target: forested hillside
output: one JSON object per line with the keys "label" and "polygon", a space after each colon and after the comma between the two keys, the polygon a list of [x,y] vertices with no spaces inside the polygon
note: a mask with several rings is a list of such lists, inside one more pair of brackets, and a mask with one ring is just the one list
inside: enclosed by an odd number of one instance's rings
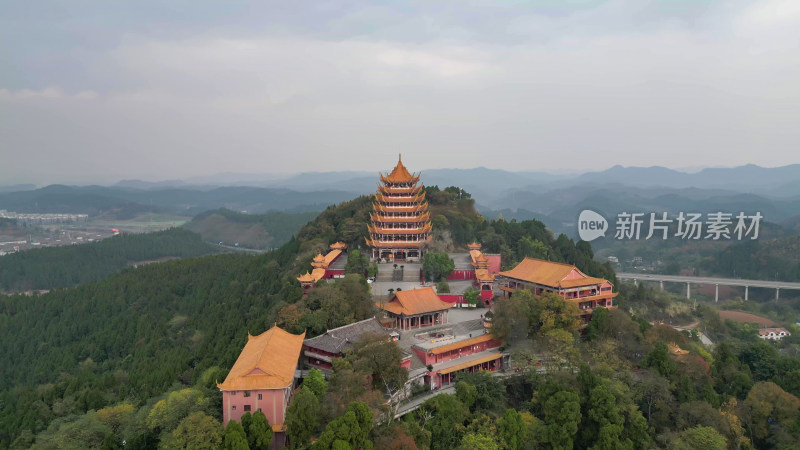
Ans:
{"label": "forested hillside", "polygon": [[203,242],[199,235],[183,229],[171,229],[163,231],[145,234],[129,234],[112,237],[98,242],[69,246],[43,248],[10,254],[0,257],[0,289],[7,291],[44,290],[71,286],[102,279],[136,262],[144,262],[167,257],[184,258],[196,257],[216,252],[218,248]]}
{"label": "forested hillside", "polygon": [[254,249],[263,249],[280,247],[299,231],[302,226],[315,218],[319,214],[315,212],[292,213],[272,212],[261,214],[247,214],[239,213],[226,209],[219,209],[199,214],[183,226],[188,229],[201,235],[204,240],[211,243],[223,242],[227,245],[233,245],[237,243],[242,247]]}
{"label": "forested hillside", "polygon": [[[512,355],[513,368],[504,379],[481,374],[459,376],[455,395],[442,395],[427,399],[419,410],[398,421],[379,420],[388,410],[382,389],[395,389],[405,380],[406,372],[397,370],[402,356],[396,344],[380,339],[358,341],[352,353],[336,364],[329,383],[313,378],[296,394],[286,420],[290,439],[301,449],[315,439],[314,449],[349,448],[491,449],[606,448],[786,448],[797,441],[800,405],[799,339],[793,337],[777,346],[760,340],[745,327],[721,322],[710,307],[684,311],[730,342],[709,353],[694,333],[680,333],[667,326],[653,326],[628,312],[648,308],[670,309],[669,299],[640,285],[637,289],[623,288],[615,311],[599,308],[591,325],[582,333],[572,307],[556,296],[535,297],[524,291],[496,303],[493,331]],[[214,383],[223,379],[250,334],[259,334],[274,324],[309,336],[375,314],[364,277],[356,273],[303,297],[295,278],[318,251],[337,239],[360,245],[372,198],[363,197],[327,209],[278,250],[259,256],[228,254],[169,261],[111,275],[107,279],[31,297],[20,296],[0,297],[0,448],[121,448],[124,439],[126,449],[187,448],[198,441],[226,447],[240,435],[243,448],[258,448],[250,428],[220,427],[221,400]],[[506,264],[531,256],[575,263],[589,274],[614,279],[611,269],[593,262],[591,245],[552,235],[540,221],[485,221],[468,208],[464,192],[448,191],[456,204],[442,210],[475,219],[455,233],[439,224],[439,232],[449,232],[453,245],[478,239],[488,251],[502,252]],[[687,351],[673,355],[671,343]]]}

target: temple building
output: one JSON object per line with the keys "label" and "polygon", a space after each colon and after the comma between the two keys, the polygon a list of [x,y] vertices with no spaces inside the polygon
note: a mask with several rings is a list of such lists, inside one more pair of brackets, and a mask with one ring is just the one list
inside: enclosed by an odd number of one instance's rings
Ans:
{"label": "temple building", "polygon": [[243,413],[262,411],[267,418],[274,432],[272,448],[279,448],[285,446],[286,442],[285,414],[293,391],[296,386],[296,372],[305,334],[293,335],[275,326],[267,331],[257,336],[248,335],[248,341],[223,383],[217,385],[222,393],[223,423],[227,425],[230,420],[240,421]]}
{"label": "temple building", "polygon": [[574,303],[580,311],[580,319],[587,325],[595,308],[599,307],[614,308],[613,299],[619,294],[612,292],[613,287],[611,283],[604,279],[587,276],[573,265],[553,262],[532,258],[526,258],[512,269],[498,274],[499,289],[509,296],[519,289],[529,290],[536,295],[540,295],[545,292],[555,292],[569,302]]}
{"label": "temple building", "polygon": [[509,356],[500,349],[502,342],[496,339],[489,333],[481,334],[477,332],[467,335],[454,335],[443,332],[441,337],[423,341],[412,345],[411,350],[419,357],[423,364],[431,368],[423,380],[434,389],[451,384],[459,372],[494,371],[509,366]]}
{"label": "temple building", "polygon": [[481,244],[477,243],[473,243],[468,245],[471,262],[474,269],[475,278],[480,290],[480,298],[485,302],[490,301],[493,295],[493,286],[495,279],[500,267],[500,255],[495,255],[487,256],[481,250]]}
{"label": "temple building", "polygon": [[372,250],[372,259],[380,258],[397,262],[408,262],[420,260],[426,246],[432,238],[430,215],[423,187],[419,182],[419,175],[410,173],[400,159],[391,173],[379,176],[382,183],[378,188],[371,216],[371,223],[368,227],[369,236],[365,241]]}
{"label": "temple building", "polygon": [[386,303],[378,303],[378,305],[392,321],[392,325],[403,330],[427,326],[444,324],[448,323],[448,310],[454,305],[440,299],[433,287],[429,286],[425,288],[397,291]]}
{"label": "temple building", "polygon": [[375,317],[326,331],[326,333],[312,338],[306,339],[303,344],[303,354],[307,366],[320,369],[325,375],[329,375],[332,370],[332,363],[335,358],[343,357],[347,351],[352,349],[354,344],[364,335],[370,333],[384,335],[389,339],[389,333]]}
{"label": "temple building", "polygon": [[324,256],[320,253],[312,260],[311,264],[312,268],[311,272],[307,272],[296,278],[303,289],[304,296],[315,286],[317,282],[323,279],[333,278],[344,274],[344,267],[334,268],[333,266],[340,258],[347,248],[347,244],[340,242],[329,245],[330,251]]}

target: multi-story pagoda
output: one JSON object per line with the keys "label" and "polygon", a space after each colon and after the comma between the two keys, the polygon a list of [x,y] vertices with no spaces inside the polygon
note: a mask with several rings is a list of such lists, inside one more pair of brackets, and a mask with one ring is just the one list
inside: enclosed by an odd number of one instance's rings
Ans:
{"label": "multi-story pagoda", "polygon": [[374,211],[371,215],[371,224],[368,228],[370,236],[365,241],[372,249],[372,259],[381,258],[397,261],[411,261],[420,259],[426,246],[432,238],[430,215],[423,187],[419,182],[419,175],[410,173],[403,164],[401,158],[391,173],[380,176],[382,184],[378,186],[374,207]]}

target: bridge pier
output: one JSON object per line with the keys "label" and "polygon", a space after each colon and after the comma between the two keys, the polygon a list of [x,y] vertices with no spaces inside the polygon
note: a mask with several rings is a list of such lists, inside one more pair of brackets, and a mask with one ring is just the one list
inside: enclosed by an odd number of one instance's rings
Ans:
{"label": "bridge pier", "polygon": [[745,286],[745,291],[744,300],[747,301],[748,299],[749,290],[749,286]]}
{"label": "bridge pier", "polygon": [[686,298],[689,299],[691,298],[690,291],[690,284],[688,281],[687,283]]}
{"label": "bridge pier", "polygon": [[715,302],[718,302],[719,298],[719,284],[715,284]]}
{"label": "bridge pier", "polygon": [[660,289],[663,293],[664,289],[664,281],[662,280],[660,280]]}

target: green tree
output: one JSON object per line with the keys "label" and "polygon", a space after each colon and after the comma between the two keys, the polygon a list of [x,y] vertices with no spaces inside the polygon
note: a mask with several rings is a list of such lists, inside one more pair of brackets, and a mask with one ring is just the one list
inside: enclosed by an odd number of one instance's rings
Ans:
{"label": "green tree", "polygon": [[547,399],[544,405],[545,419],[544,437],[551,445],[555,449],[569,449],[573,448],[573,441],[578,429],[581,420],[580,401],[578,394],[572,391],[562,390]]}
{"label": "green tree", "polygon": [[455,386],[456,392],[456,396],[466,407],[471,409],[475,403],[478,395],[477,389],[475,386],[464,381],[458,381]]}
{"label": "green tree", "polygon": [[423,257],[423,271],[425,274],[427,279],[431,281],[438,281],[446,278],[452,273],[455,268],[455,263],[449,256],[447,253],[442,253],[428,252]]}
{"label": "green tree", "polygon": [[193,388],[187,388],[176,391],[170,392],[165,399],[159,400],[151,409],[145,421],[148,428],[156,430],[169,431],[175,429],[180,421],[192,412],[204,410],[208,404],[208,400],[201,391]]}
{"label": "green tree", "polygon": [[610,319],[609,310],[600,306],[594,310],[591,321],[587,327],[587,336],[589,340],[606,339],[612,336],[613,332]]}
{"label": "green tree", "polygon": [[669,446],[670,450],[694,450],[698,449],[709,450],[725,450],[727,447],[727,442],[724,436],[711,427],[703,426],[697,426],[697,427],[686,429],[679,434],[677,439],[671,442]]}
{"label": "green tree", "polygon": [[373,444],[368,438],[373,426],[373,416],[368,406],[362,402],[354,402],[349,404],[344,415],[335,419],[328,424],[318,440],[314,445],[314,450],[353,449],[357,448],[368,450],[372,448]]}
{"label": "green tree", "polygon": [[447,394],[440,394],[424,402],[421,408],[423,411],[431,413],[432,417],[427,423],[425,428],[431,431],[431,450],[449,450],[458,447],[461,441],[464,428],[463,424],[466,420],[469,414],[469,409],[453,395]]}
{"label": "green tree", "polygon": [[264,450],[268,449],[273,437],[273,431],[268,420],[263,412],[258,411],[253,414],[252,420],[247,431],[248,442],[250,449]]}
{"label": "green tree", "polygon": [[450,288],[449,284],[446,280],[442,280],[436,284],[436,289],[437,293],[442,294],[446,294],[450,293]]}
{"label": "green tree", "polygon": [[521,414],[513,409],[507,409],[498,423],[498,434],[505,444],[507,449],[512,450],[517,450],[523,447],[526,430],[526,427]]}
{"label": "green tree", "polygon": [[773,382],[757,382],[752,388],[744,402],[744,420],[751,432],[754,444],[762,444],[769,436],[778,434],[779,430],[788,431],[798,419],[798,413],[800,409],[800,399],[786,392]]}
{"label": "green tree", "polygon": [[647,356],[644,361],[644,366],[655,369],[658,373],[665,377],[669,378],[677,372],[677,364],[671,359],[667,345],[662,342],[659,342],[655,344],[654,348]]}
{"label": "green tree", "polygon": [[359,249],[353,249],[349,251],[347,258],[347,262],[345,268],[345,273],[350,274],[359,274],[363,276],[367,271],[369,267],[369,259]]}
{"label": "green tree", "polygon": [[[251,413],[252,412],[245,412],[241,417],[239,421],[246,435],[248,434],[253,417]],[[248,435],[248,444],[250,441],[250,439]]]}
{"label": "green tree", "polygon": [[458,448],[460,450],[500,450],[500,446],[493,437],[475,433],[469,433],[464,435]]}
{"label": "green tree", "polygon": [[249,448],[247,437],[244,430],[239,422],[231,419],[225,429],[223,441],[223,448],[227,450],[248,450]]}
{"label": "green tree", "polygon": [[517,243],[517,259],[521,260],[528,257],[547,260],[549,257],[550,250],[549,246],[539,240],[535,240],[528,236],[523,236]]}
{"label": "green tree", "polygon": [[328,389],[328,384],[320,370],[312,367],[303,381],[303,385],[309,388],[314,393],[318,400],[322,400]]}
{"label": "green tree", "polygon": [[308,387],[303,386],[295,395],[287,410],[285,422],[287,429],[287,434],[293,448],[300,448],[308,444],[312,435],[313,435],[319,425],[320,417],[319,402],[313,392]]}
{"label": "green tree", "polygon": [[397,343],[380,334],[364,333],[352,348],[355,358],[353,365],[355,370],[371,376],[374,388],[383,388],[396,389],[404,385],[408,376],[407,370],[401,367],[402,351]]}
{"label": "green tree", "polygon": [[218,449],[222,445],[223,439],[223,430],[221,424],[215,419],[202,412],[195,412],[184,419],[169,436],[162,441],[161,447],[168,450],[176,449]]}

